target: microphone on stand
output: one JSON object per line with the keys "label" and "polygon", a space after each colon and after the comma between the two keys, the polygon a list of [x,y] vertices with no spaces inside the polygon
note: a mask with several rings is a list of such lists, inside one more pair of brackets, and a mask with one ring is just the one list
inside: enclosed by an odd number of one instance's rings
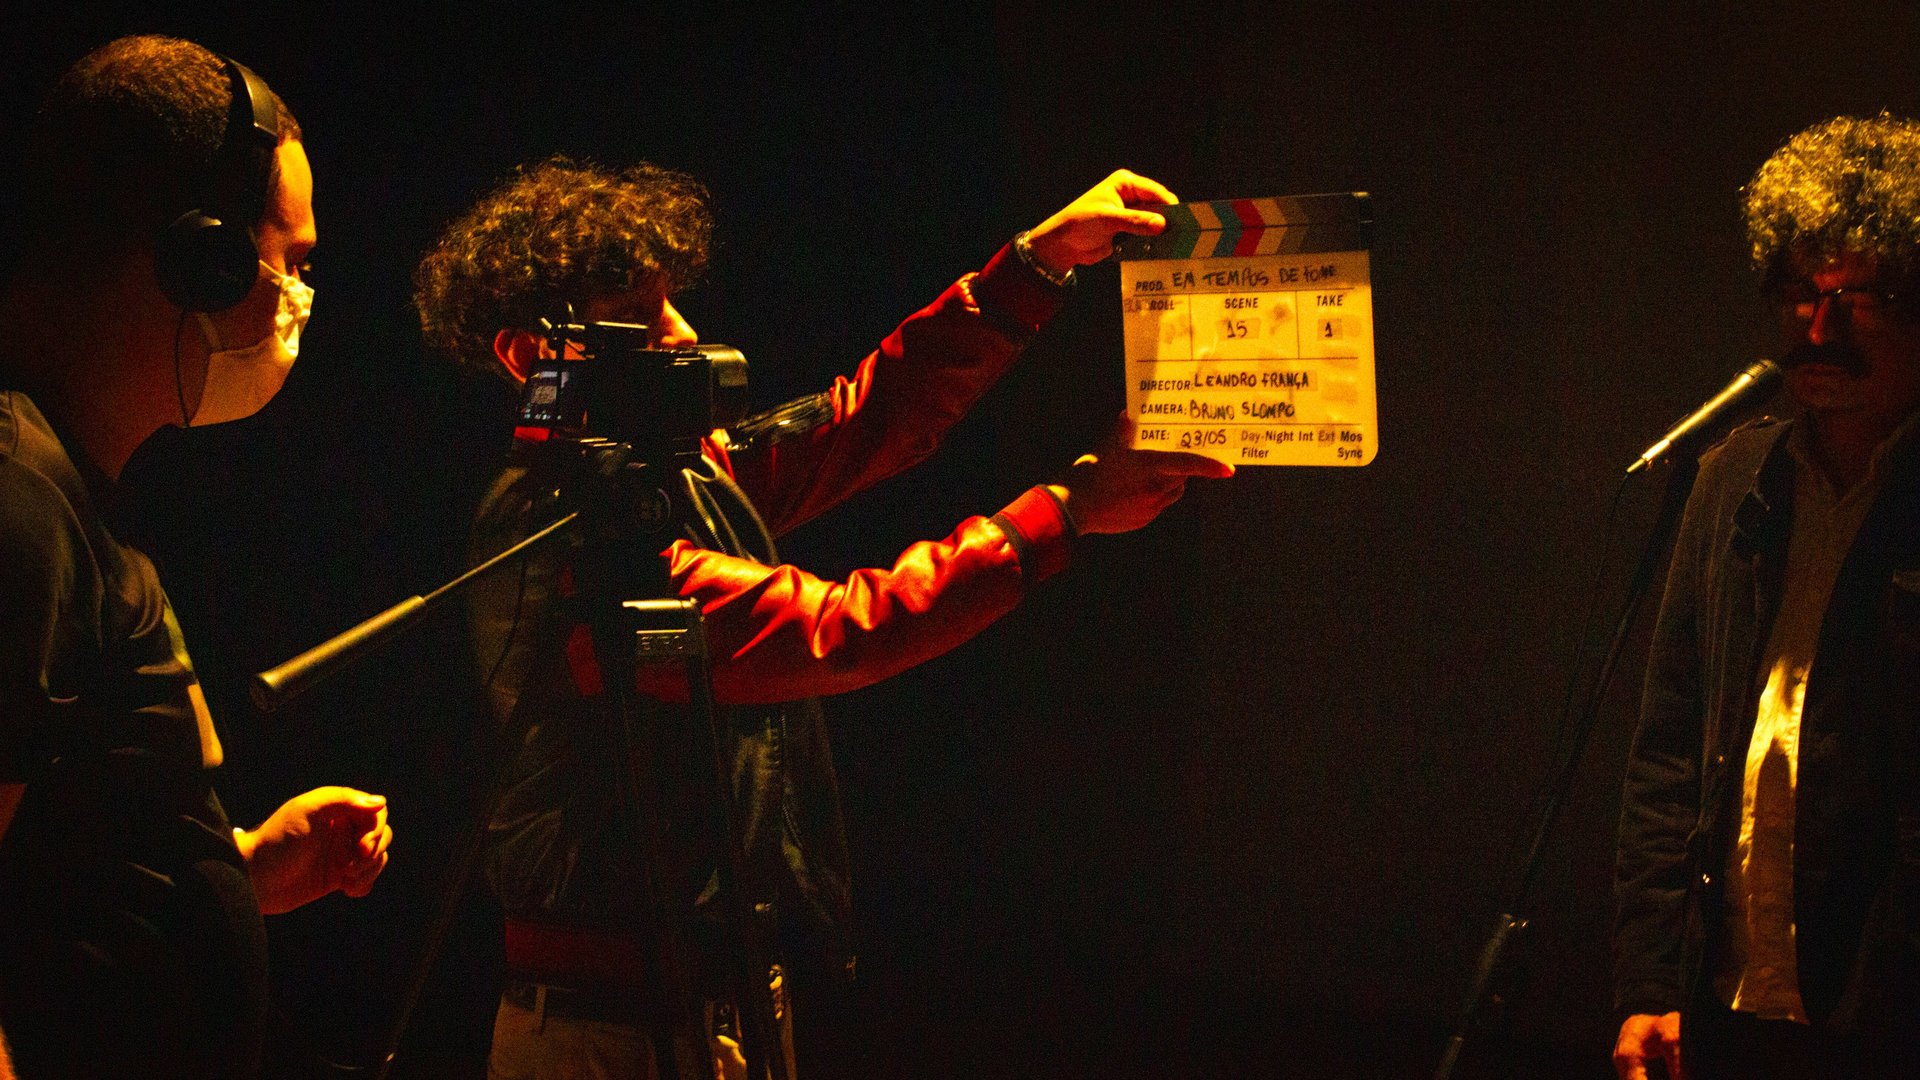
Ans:
{"label": "microphone on stand", "polygon": [[1773,360],[1761,359],[1744,370],[1716,395],[1676,424],[1625,470],[1628,476],[1647,468],[1664,456],[1677,444],[1713,426],[1728,412],[1748,405],[1772,393],[1783,376],[1780,368]]}

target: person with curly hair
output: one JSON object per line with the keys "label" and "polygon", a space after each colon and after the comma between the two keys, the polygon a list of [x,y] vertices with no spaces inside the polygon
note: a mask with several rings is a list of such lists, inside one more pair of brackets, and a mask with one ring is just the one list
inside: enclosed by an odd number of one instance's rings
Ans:
{"label": "person with curly hair", "polygon": [[[1192,455],[1131,450],[1124,427],[1053,483],[1034,486],[994,515],[967,518],[946,538],[911,545],[894,564],[829,581],[779,559],[773,538],[926,457],[1060,307],[1077,267],[1107,257],[1119,232],[1158,233],[1172,194],[1156,182],[1121,170],[1009,244],[908,319],[832,388],[712,435],[686,492],[703,510],[685,532],[640,552],[666,593],[696,601],[703,612],[714,686],[734,742],[733,776],[752,908],[833,953],[833,966],[850,969],[846,844],[824,723],[815,698],[867,686],[941,654],[980,632],[1066,564],[1075,535],[1140,529],[1180,496],[1188,478],[1229,476],[1231,467]],[[637,682],[651,768],[640,784],[646,815],[623,805],[621,770],[630,757],[610,735],[606,671],[583,605],[628,559],[587,546],[478,583],[470,605],[475,647],[497,720],[521,735],[492,828],[488,873],[506,912],[507,985],[496,1017],[491,1078],[739,1076],[745,1065],[711,1022],[735,1003],[711,949],[659,945],[707,940],[715,848],[698,840],[713,811],[684,782],[687,685],[677,666],[638,665]],[[526,168],[450,225],[416,272],[417,302],[427,340],[455,358],[520,382],[551,351],[537,320],[570,309],[582,320],[644,323],[657,347],[692,346],[698,337],[671,302],[706,262],[711,224],[698,183],[649,165],[615,171],[559,158]],[[528,440],[485,497],[476,518],[474,554],[498,552],[539,525],[556,477]]]}
{"label": "person with curly hair", "polygon": [[417,303],[426,342],[445,356],[499,376],[511,375],[494,353],[495,337],[505,328],[531,328],[583,297],[612,297],[646,286],[669,298],[695,283],[707,264],[712,227],[705,188],[689,176],[643,163],[615,171],[556,157],[521,170],[513,180],[473,207],[444,233],[416,271]]}
{"label": "person with curly hair", "polygon": [[1831,119],[1795,135],[1761,167],[1744,190],[1746,227],[1786,344],[1783,365],[1796,415],[1748,424],[1704,455],[1680,527],[1652,647],[1642,711],[1625,781],[1616,878],[1616,1004],[1624,1016],[1613,1058],[1622,1078],[1640,1080],[1653,1060],[1686,1079],[1920,1077],[1920,435],[1920,124],[1884,116]]}

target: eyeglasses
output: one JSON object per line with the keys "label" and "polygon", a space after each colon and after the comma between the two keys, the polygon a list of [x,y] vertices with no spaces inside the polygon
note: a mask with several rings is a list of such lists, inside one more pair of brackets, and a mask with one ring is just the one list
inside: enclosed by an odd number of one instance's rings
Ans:
{"label": "eyeglasses", "polygon": [[1829,302],[1838,313],[1850,318],[1859,315],[1875,317],[1890,313],[1903,297],[1902,293],[1876,285],[1844,286],[1819,291],[1811,282],[1799,281],[1777,287],[1772,291],[1771,299],[1781,319],[1800,324],[1811,324],[1823,301]]}

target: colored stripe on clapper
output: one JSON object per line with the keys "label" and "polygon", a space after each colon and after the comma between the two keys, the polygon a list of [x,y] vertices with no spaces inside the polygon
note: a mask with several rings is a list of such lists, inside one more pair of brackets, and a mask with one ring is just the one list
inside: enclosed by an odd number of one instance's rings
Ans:
{"label": "colored stripe on clapper", "polygon": [[1192,202],[1157,208],[1166,219],[1166,228],[1158,237],[1123,237],[1115,244],[1121,259],[1173,259],[1306,253],[1367,248],[1371,217],[1369,196],[1365,193],[1336,193],[1319,195]]}

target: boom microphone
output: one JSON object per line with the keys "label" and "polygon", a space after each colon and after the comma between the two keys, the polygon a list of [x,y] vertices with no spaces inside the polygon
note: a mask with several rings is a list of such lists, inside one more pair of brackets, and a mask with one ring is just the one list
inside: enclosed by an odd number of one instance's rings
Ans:
{"label": "boom microphone", "polygon": [[1630,475],[1647,468],[1664,456],[1677,444],[1713,426],[1728,412],[1748,405],[1773,392],[1782,377],[1781,368],[1771,360],[1761,359],[1744,370],[1716,395],[1672,427],[1661,439],[1646,450],[1625,472]]}

